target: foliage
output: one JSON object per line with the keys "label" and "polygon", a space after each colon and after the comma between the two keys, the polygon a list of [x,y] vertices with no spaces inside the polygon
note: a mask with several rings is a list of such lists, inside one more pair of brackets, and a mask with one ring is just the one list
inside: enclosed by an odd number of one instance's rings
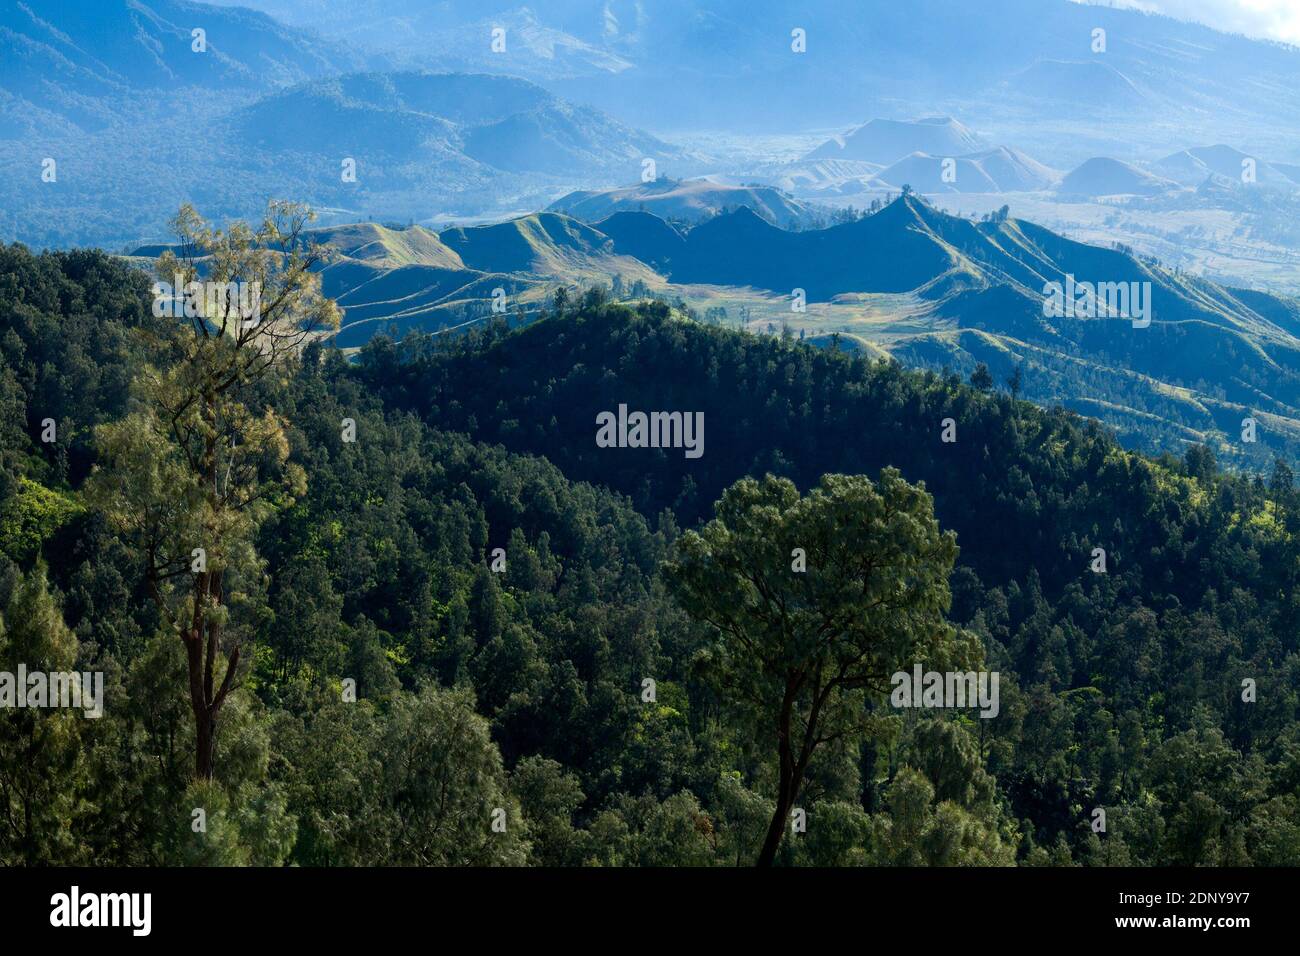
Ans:
{"label": "foliage", "polygon": [[[748,568],[804,600],[793,621],[857,605],[844,570],[871,553],[893,554],[924,583],[913,620],[861,619],[860,637],[894,642],[881,671],[923,647],[936,667],[982,660],[1002,675],[1000,713],[897,711],[855,688],[834,711],[846,733],[813,749],[797,793],[808,831],[785,836],[774,860],[784,865],[1295,864],[1300,857],[1300,649],[1297,645],[1300,504],[1286,463],[1261,476],[1225,474],[1209,455],[1153,459],[1125,452],[1097,426],[947,377],[681,321],[665,307],[566,302],[565,316],[435,344],[376,342],[354,366],[322,342],[309,343],[243,395],[248,414],[226,422],[266,441],[254,473],[281,497],[232,536],[226,559],[244,561],[223,628],[244,650],[215,735],[212,777],[196,779],[187,650],[150,592],[140,504],[175,509],[168,533],[195,519],[180,437],[149,429],[149,381],[164,389],[170,365],[136,330],[150,326],[148,282],[102,253],[36,254],[8,246],[0,290],[0,514],[13,514],[21,494],[78,507],[39,528],[31,556],[0,553],[0,671],[24,664],[103,672],[107,705],[100,720],[60,710],[2,711],[0,719],[0,862],[118,865],[210,864],[747,865],[759,856],[782,789],[775,729],[719,679],[727,645],[706,619],[723,596],[753,634],[769,633]],[[705,411],[708,450],[691,464],[672,448],[612,454],[592,442],[594,413],[618,406]],[[764,700],[769,678],[732,654],[731,673]],[[808,577],[787,581],[795,546],[808,548]],[[760,547],[777,530],[825,543]],[[59,442],[39,442],[44,417],[60,422]],[[939,442],[942,418],[956,419],[958,442]],[[1089,570],[1094,547],[1107,550],[1107,574]],[[695,568],[694,597],[670,569]],[[1107,832],[1091,832],[1093,808],[1106,809]],[[818,563],[816,546],[836,551],[838,564]],[[1242,700],[1242,680],[1256,681],[1256,702]],[[811,677],[818,656],[796,656]]]}

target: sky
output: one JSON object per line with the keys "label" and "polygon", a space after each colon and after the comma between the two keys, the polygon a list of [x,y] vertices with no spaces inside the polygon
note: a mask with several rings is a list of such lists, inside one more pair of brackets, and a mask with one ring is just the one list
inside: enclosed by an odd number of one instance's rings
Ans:
{"label": "sky", "polygon": [[1300,45],[1300,0],[1103,0],[1100,5],[1136,8],[1202,23],[1217,29],[1257,37],[1278,40]]}

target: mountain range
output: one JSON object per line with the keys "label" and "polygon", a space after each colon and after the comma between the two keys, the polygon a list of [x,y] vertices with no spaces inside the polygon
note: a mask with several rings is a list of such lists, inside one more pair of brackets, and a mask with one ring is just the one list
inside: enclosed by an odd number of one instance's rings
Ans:
{"label": "mountain range", "polygon": [[1188,186],[1197,187],[1213,177],[1246,183],[1248,168],[1251,184],[1291,191],[1300,186],[1300,164],[1264,160],[1225,144],[1181,149],[1154,161],[1135,163],[1108,156],[1092,156],[1067,172],[1050,167],[1017,149],[1002,145],[980,149],[985,139],[951,117],[932,117],[911,121],[874,119],[827,141],[792,163],[763,167],[764,176],[783,189],[804,197],[826,199],[835,196],[908,187],[922,194],[1031,192],[1055,188],[1066,197],[1150,196]]}
{"label": "mountain range", "polygon": [[[924,365],[1032,364],[1042,396],[1110,403],[1105,416],[1140,431],[1145,414],[1200,435],[1224,435],[1242,408],[1275,417],[1274,439],[1294,420],[1292,303],[1171,272],[1125,251],[1077,243],[1018,218],[946,216],[911,195],[868,218],[832,212],[804,200],[809,191],[839,207],[850,196],[910,191],[953,196],[1016,193],[1065,204],[1119,196],[1154,203],[1238,204],[1264,233],[1256,193],[1233,194],[1249,159],[1261,186],[1294,193],[1300,168],[1285,135],[1295,131],[1297,51],[1151,15],[1064,3],[993,0],[975,10],[929,0],[852,11],[836,0],[793,14],[776,0],[600,4],[592,0],[464,5],[361,2],[333,20],[317,0],[274,0],[259,11],[170,0],[33,0],[0,10],[0,45],[7,57],[0,89],[0,235],[36,243],[109,243],[132,249],[157,240],[170,213],[187,200],[215,219],[255,215],[267,196],[292,196],[320,209],[337,256],[326,279],[350,312],[344,342],[356,345],[386,321],[402,328],[436,328],[478,316],[501,288],[514,309],[533,309],[557,283],[637,282],[654,294],[775,319],[774,303],[802,288],[814,309],[808,330]],[[1152,282],[1157,313],[1145,337],[1116,320],[1052,321],[1040,314],[1044,283],[1099,272],[1098,280]],[[790,142],[744,153],[761,160],[710,175],[715,135],[658,136],[641,128],[806,131],[816,122],[845,133]],[[650,159],[659,175],[629,188],[645,169]],[[803,30],[806,53],[791,48],[791,32]],[[1259,153],[1186,142],[1239,143]],[[48,159],[57,162],[58,178],[41,179]]]}
{"label": "mountain range", "polygon": [[1062,178],[1061,173],[1014,149],[1001,146],[967,155],[936,155],[923,152],[915,152],[879,171],[873,179],[884,186],[898,188],[907,185],[919,192],[930,194],[954,192],[992,193],[1038,191],[1050,188]]}
{"label": "mountain range", "polygon": [[[1108,420],[1123,432],[1143,432],[1151,416],[1172,422],[1186,439],[1234,435],[1249,415],[1267,422],[1265,444],[1286,447],[1300,440],[1300,301],[1224,286],[1167,270],[1122,250],[1077,243],[1029,222],[1011,219],[982,222],[946,215],[913,196],[904,196],[876,215],[823,230],[799,232],[780,231],[747,210],[714,219],[690,231],[672,255],[671,281],[762,288],[787,299],[800,288],[810,302],[851,302],[864,294],[906,296],[905,323],[864,325],[852,335],[911,364],[970,369],[979,360],[1008,375],[1018,363],[1029,366],[1039,400],[1058,400]],[[1149,328],[1138,328],[1126,317],[1070,318],[1045,316],[1044,297],[1049,285],[1070,280],[1147,284],[1153,320]],[[797,326],[804,319],[787,313],[786,320]]]}
{"label": "mountain range", "polygon": [[[326,257],[319,269],[323,292],[343,308],[343,323],[333,342],[344,349],[356,348],[380,332],[398,337],[409,331],[438,331],[491,314],[498,299],[514,317],[535,316],[557,285],[618,281],[629,287],[638,282],[663,285],[662,279],[648,265],[615,247],[613,238],[568,216],[545,212],[487,225],[449,228],[440,233],[415,225],[401,229],[367,222],[309,229],[303,238],[321,247]],[[133,250],[129,258],[146,268],[170,245],[148,245]]]}
{"label": "mountain range", "polygon": [[[496,295],[521,319],[537,313],[558,285],[610,285],[689,303],[725,295],[744,303],[755,332],[778,321],[822,341],[923,367],[971,370],[980,361],[1005,378],[1021,367],[1026,396],[1045,404],[1060,403],[1106,422],[1133,444],[1175,450],[1188,441],[1218,443],[1223,456],[1251,460],[1272,451],[1300,448],[1300,301],[1226,286],[1171,271],[1122,249],[1077,243],[1030,222],[1009,218],[975,221],[945,214],[914,195],[904,195],[876,214],[824,229],[782,230],[746,207],[715,216],[683,233],[650,212],[623,210],[593,225],[550,211],[495,224],[431,231],[417,226],[402,230],[368,224],[315,230],[315,238],[335,253],[323,273],[324,289],[346,310],[338,344],[355,348],[380,331],[435,330],[489,316]],[[1044,302],[1052,283],[1122,283],[1149,305],[1150,326],[1137,328],[1132,315],[1049,315]],[[1258,447],[1244,446],[1237,438],[1246,417],[1257,420]],[[806,313],[790,307],[801,291]]]}
{"label": "mountain range", "polygon": [[[138,245],[143,238],[158,236],[182,202],[192,202],[213,218],[257,216],[269,195],[291,197],[309,203],[330,221],[455,219],[465,212],[538,207],[582,184],[612,185],[640,174],[645,160],[680,166],[695,161],[689,153],[587,106],[569,102],[526,80],[494,75],[405,71],[337,73],[300,79],[312,68],[326,70],[329,65],[310,58],[295,72],[284,69],[287,85],[241,86],[247,72],[232,68],[211,78],[212,86],[169,86],[167,74],[144,71],[129,77],[104,64],[44,74],[39,66],[0,78],[0,228],[0,237],[49,244]],[[149,8],[134,4],[117,11],[113,33],[127,31],[136,20],[157,26]],[[214,8],[213,32],[229,27],[221,20],[239,13]],[[0,43],[34,45],[0,26]],[[283,30],[263,15],[245,12],[257,26]],[[104,51],[130,60],[136,53],[115,47]],[[175,82],[202,82],[202,76],[172,77]],[[41,179],[52,159],[55,179]],[[163,34],[178,43],[174,23]]]}
{"label": "mountain range", "polygon": [[[0,196],[0,237],[43,243],[137,244],[158,235],[168,215],[187,198],[217,217],[252,215],[267,195],[293,195],[313,203],[332,223],[369,219],[437,224],[551,207],[594,220],[644,204],[670,218],[693,218],[744,203],[782,226],[818,220],[792,207],[809,198],[834,206],[907,185],[920,192],[986,195],[1047,190],[1090,159],[1105,158],[1130,165],[1074,175],[1068,196],[1152,195],[1234,176],[1228,154],[1180,155],[1188,142],[1234,143],[1271,159],[1258,170],[1257,184],[1288,188],[1300,178],[1295,142],[1300,51],[1161,17],[1053,0],[995,0],[964,11],[943,0],[855,7],[846,0],[818,0],[797,18],[776,0],[665,0],[652,6],[627,0],[550,0],[433,5],[407,0],[340,5],[319,0],[246,0],[257,12],[233,3],[199,4],[175,0],[33,0],[0,9]],[[700,184],[660,201],[596,196],[581,209],[572,193],[604,193],[640,178],[647,158],[676,181],[717,173],[715,184],[750,190],[734,197]],[[819,127],[844,131],[779,150],[763,138]],[[30,189],[47,158],[59,162],[58,188]],[[1217,188],[1186,192],[1183,203],[1222,204]],[[358,168],[355,183],[341,181],[339,164],[350,157]],[[802,54],[791,47],[796,29],[808,44]],[[795,198],[759,194],[769,184]]]}
{"label": "mountain range", "polygon": [[1212,146],[1188,148],[1167,156],[1152,165],[1154,169],[1171,180],[1188,185],[1200,185],[1212,176],[1220,176],[1241,182],[1248,168],[1256,183],[1290,189],[1300,186],[1300,165],[1265,161],[1227,145],[1218,144]]}
{"label": "mountain range", "polygon": [[622,167],[630,174],[647,158],[663,161],[682,158],[682,152],[650,135],[629,128],[597,110],[565,102],[532,83],[520,79],[484,74],[392,72],[349,74],[308,82],[263,98],[231,116],[233,131],[242,141],[272,151],[362,156],[379,154],[405,161],[425,161],[456,156],[506,172],[575,175]]}
{"label": "mountain range", "polygon": [[[419,0],[367,0],[350,5],[344,17],[323,18],[321,0],[242,0],[298,25],[318,27],[333,39],[356,38],[368,50],[399,57],[423,67],[489,70],[531,78],[638,124],[672,128],[769,130],[796,125],[841,126],[855,113],[886,115],[898,108],[961,102],[981,124],[1023,108],[1033,114],[1044,135],[1024,146],[1035,153],[1082,111],[1106,114],[1115,139],[1166,137],[1178,133],[1222,141],[1243,124],[1273,127],[1281,144],[1300,113],[1300,90],[1294,82],[1300,51],[1145,12],[1052,0],[992,0],[974,5],[936,0],[863,4],[849,0],[825,0],[793,9],[783,0],[541,0],[524,5],[515,0],[430,5]],[[506,52],[492,53],[489,31],[495,26],[507,30]],[[1057,160],[1072,165],[1102,151],[1078,143],[1080,151]],[[803,30],[805,52],[796,52],[792,31]]]}

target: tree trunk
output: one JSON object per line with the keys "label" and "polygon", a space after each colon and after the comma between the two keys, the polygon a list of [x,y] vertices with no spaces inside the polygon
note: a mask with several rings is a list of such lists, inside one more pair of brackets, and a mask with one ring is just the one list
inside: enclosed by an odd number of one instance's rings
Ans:
{"label": "tree trunk", "polygon": [[204,708],[202,713],[196,712],[196,758],[195,771],[197,779],[205,781],[209,780],[213,777],[216,721],[208,710]]}
{"label": "tree trunk", "polygon": [[762,848],[756,863],[756,867],[770,867],[773,863],[783,837],[789,814],[795,801],[799,783],[792,751],[790,738],[793,707],[796,689],[793,677],[787,679],[786,690],[778,719],[779,779],[776,809],[767,831]]}
{"label": "tree trunk", "polygon": [[222,700],[211,693],[211,677],[207,675],[204,658],[203,624],[199,623],[184,639],[187,653],[187,664],[189,675],[191,709],[195,719],[195,775],[198,780],[210,780],[213,775],[217,716]]}
{"label": "tree trunk", "polygon": [[[778,798],[776,811],[768,827],[764,842],[756,863],[757,867],[771,867],[784,835],[785,829],[788,823],[788,817],[793,805],[793,797],[785,798],[784,796]],[[783,784],[782,791],[786,790]]]}
{"label": "tree trunk", "polygon": [[[195,771],[197,780],[211,779],[213,726],[203,691],[202,666],[201,620],[196,612],[194,626],[189,633],[182,635],[186,650],[191,709],[195,720]],[[195,606],[200,608],[201,592],[195,596]]]}

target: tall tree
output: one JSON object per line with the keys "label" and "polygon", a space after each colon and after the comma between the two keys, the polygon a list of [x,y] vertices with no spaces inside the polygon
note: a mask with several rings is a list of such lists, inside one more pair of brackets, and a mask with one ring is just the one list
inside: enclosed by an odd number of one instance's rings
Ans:
{"label": "tall tree", "polygon": [[319,277],[313,270],[324,256],[304,232],[313,215],[297,203],[272,202],[257,230],[238,222],[224,232],[207,225],[189,205],[172,222],[179,242],[159,259],[153,322],[141,330],[148,361],[133,383],[133,408],[126,417],[96,430],[103,462],[90,481],[90,495],[118,530],[126,533],[140,551],[146,586],[166,625],[179,636],[186,650],[189,700],[195,719],[195,774],[200,780],[212,777],[218,715],[235,682],[244,645],[256,632],[246,606],[262,587],[262,567],[252,543],[257,528],[275,508],[285,506],[306,489],[303,468],[291,463],[284,422],[267,401],[265,383],[281,376],[307,340],[338,327],[339,309],[320,293]]}
{"label": "tall tree", "polygon": [[86,777],[82,735],[86,722],[83,712],[44,705],[15,708],[15,695],[25,695],[29,687],[13,680],[21,665],[46,677],[46,694],[54,694],[52,675],[72,671],[78,649],[77,638],[66,626],[59,607],[49,589],[45,566],[39,563],[28,574],[19,577],[6,606],[0,605],[0,670],[7,676],[6,687],[0,694],[3,710],[0,714],[0,865],[63,865],[83,861],[84,845],[77,831],[78,817],[85,807],[80,795]]}
{"label": "tall tree", "polygon": [[977,642],[944,620],[951,601],[947,582],[958,551],[953,533],[940,531],[927,491],[906,482],[896,470],[885,468],[876,484],[862,476],[828,475],[804,498],[791,481],[769,475],[760,481],[746,477],[725,490],[714,517],[701,531],[684,535],[678,559],[667,566],[667,576],[682,606],[717,632],[709,670],[723,700],[777,753],[776,807],[757,860],[762,867],[773,863],[813,755],[820,746],[849,735],[872,733],[874,722],[866,698],[886,695],[892,673],[918,662],[940,669],[978,657]]}

